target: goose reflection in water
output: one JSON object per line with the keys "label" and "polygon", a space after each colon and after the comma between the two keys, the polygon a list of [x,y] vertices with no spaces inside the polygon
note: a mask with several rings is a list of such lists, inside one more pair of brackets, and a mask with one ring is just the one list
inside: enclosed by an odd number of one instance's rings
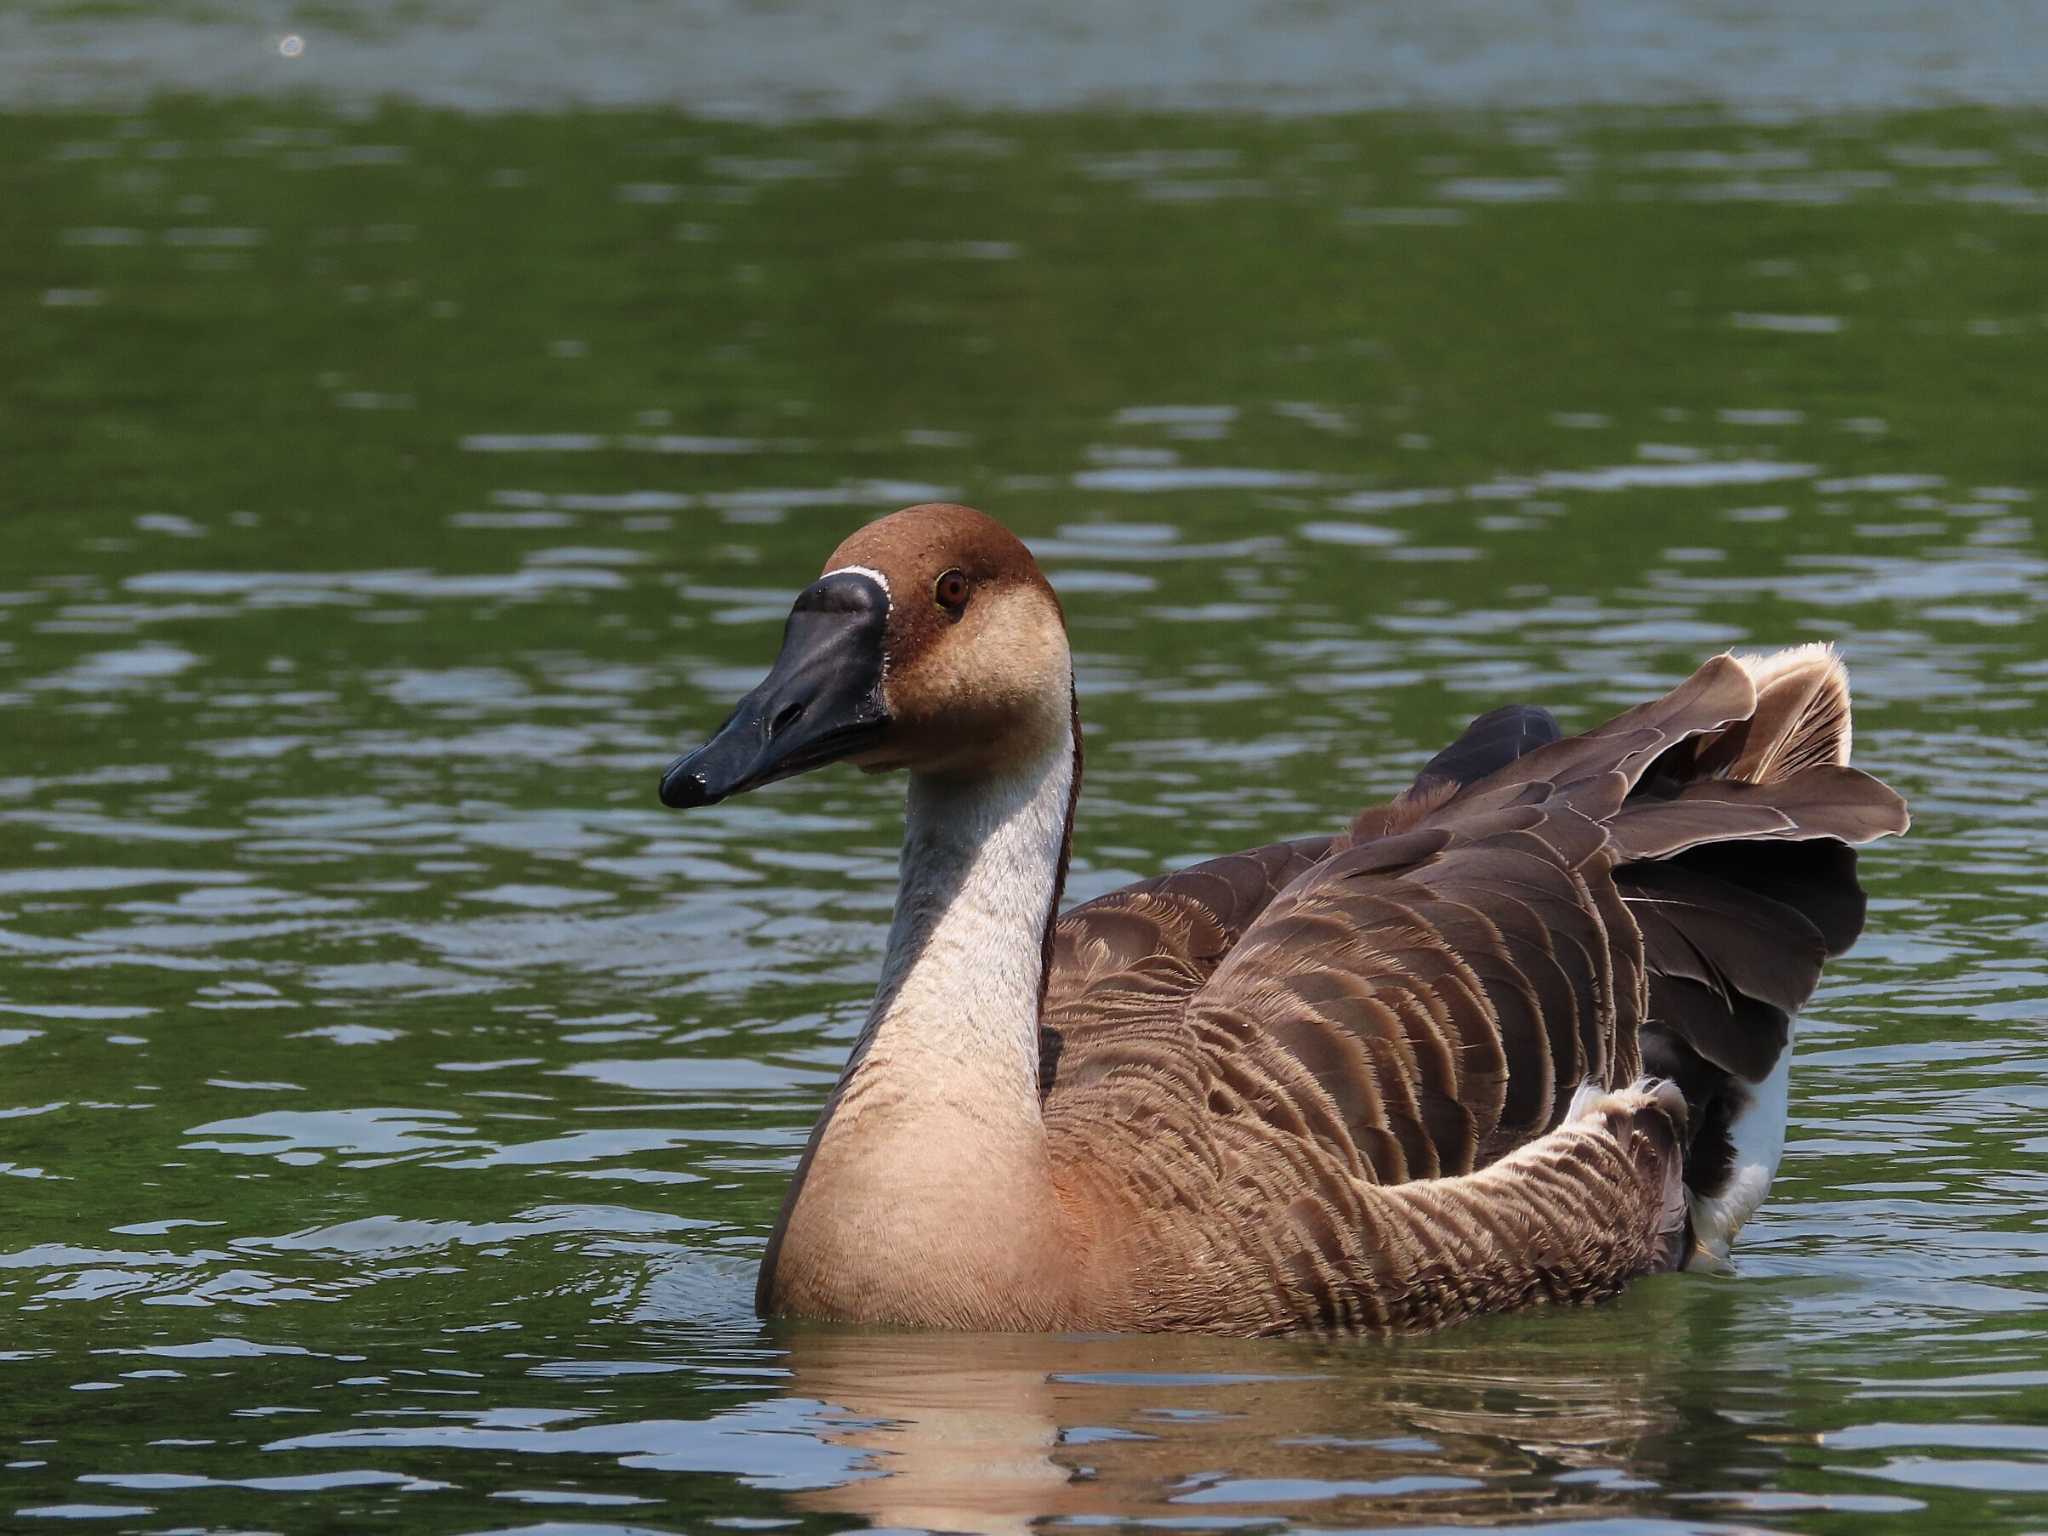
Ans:
{"label": "goose reflection in water", "polygon": [[846,1416],[825,1438],[869,1455],[875,1475],[794,1496],[805,1512],[859,1517],[882,1527],[1013,1535],[1044,1524],[1262,1525],[1281,1520],[1379,1526],[1608,1519],[1627,1512],[1651,1485],[1700,1499],[1701,1511],[1746,1503],[1783,1465],[1783,1449],[1757,1437],[1791,1407],[1782,1366],[1764,1359],[1766,1330],[1744,1327],[1759,1358],[1749,1361],[1728,1327],[1734,1300],[1657,1284],[1625,1304],[1634,1317],[1547,1315],[1540,1326],[1484,1324],[1446,1338],[1364,1342],[881,1333],[805,1324],[785,1333],[792,1392]]}

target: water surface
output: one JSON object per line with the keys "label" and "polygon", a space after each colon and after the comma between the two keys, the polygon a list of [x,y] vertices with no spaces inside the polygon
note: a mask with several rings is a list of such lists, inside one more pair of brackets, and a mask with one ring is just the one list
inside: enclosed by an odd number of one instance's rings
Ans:
{"label": "water surface", "polygon": [[[137,1529],[643,1530],[1082,1526],[2020,1532],[2048,1509],[2048,967],[2044,461],[2048,118],[1966,112],[1744,123],[1692,110],[1273,120],[1063,115],[765,127],[643,113],[499,117],[165,101],[145,109],[0,118],[0,337],[0,1316],[0,1525]],[[790,596],[861,519],[935,495],[973,500],[1028,536],[1067,602],[1089,733],[1073,893],[1345,818],[1493,703],[1534,699],[1583,728],[1729,646],[1839,639],[1857,681],[1856,757],[1913,799],[1916,833],[1865,858],[1873,921],[1801,1024],[1786,1168],[1729,1281],[1670,1276],[1592,1312],[1523,1316],[1407,1342],[927,1338],[757,1324],[751,1272],[797,1152],[863,1011],[892,891],[900,786],[837,771],[690,817],[658,808],[655,773],[766,667]]]}

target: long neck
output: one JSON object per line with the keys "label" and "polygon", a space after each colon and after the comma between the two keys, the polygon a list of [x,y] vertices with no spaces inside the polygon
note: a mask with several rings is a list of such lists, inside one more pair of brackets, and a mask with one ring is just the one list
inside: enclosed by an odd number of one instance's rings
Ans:
{"label": "long neck", "polygon": [[997,1294],[1026,1286],[1057,1244],[1055,1201],[1039,1097],[1039,1020],[1050,925],[1063,884],[1078,771],[1077,739],[1069,712],[1027,757],[986,776],[912,778],[898,897],[878,994],[844,1075],[811,1139],[764,1262],[759,1299],[764,1310],[909,1322],[970,1324]]}
{"label": "long neck", "polygon": [[1064,881],[1077,767],[1071,722],[1064,723],[1039,753],[991,778],[914,777],[909,788],[899,891],[878,992],[851,1075],[855,1079],[887,1062],[912,1057],[955,1097],[970,1084],[985,1109],[1037,1113],[1039,1060],[1038,1027],[1048,931]]}

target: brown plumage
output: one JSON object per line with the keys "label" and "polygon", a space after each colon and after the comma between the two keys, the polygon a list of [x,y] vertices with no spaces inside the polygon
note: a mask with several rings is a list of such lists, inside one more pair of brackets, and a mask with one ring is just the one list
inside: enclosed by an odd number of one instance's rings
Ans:
{"label": "brown plumage", "polygon": [[1721,1257],[1775,1171],[1790,1020],[1863,921],[1851,845],[1906,828],[1900,798],[1850,767],[1847,677],[1828,648],[1713,659],[1667,694],[1571,739],[1541,710],[1514,705],[1481,717],[1396,799],[1328,835],[1254,849],[1124,888],[1055,918],[1079,777],[1071,667],[1058,606],[1023,546],[981,514],[943,505],[896,513],[848,541],[797,610],[860,612],[867,627],[839,655],[873,690],[836,725],[817,696],[818,651],[793,620],[782,663],[711,745],[672,766],[663,797],[695,805],[782,775],[782,721],[799,767],[822,760],[804,732],[826,731],[861,766],[912,773],[903,880],[881,994],[797,1173],[762,1270],[762,1310],[930,1326],[1268,1332],[1310,1326],[1387,1330],[1430,1328],[1482,1311],[1609,1296],[1634,1276]]}

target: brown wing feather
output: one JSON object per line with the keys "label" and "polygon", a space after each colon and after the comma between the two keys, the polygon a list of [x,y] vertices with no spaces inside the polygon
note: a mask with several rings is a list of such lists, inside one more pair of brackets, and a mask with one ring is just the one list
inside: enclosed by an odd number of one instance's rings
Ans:
{"label": "brown wing feather", "polygon": [[[1193,1018],[1231,1017],[1247,1025],[1240,1053],[1329,1060],[1328,1036],[1361,1040],[1384,1069],[1377,1078],[1342,1073],[1318,1081],[1351,1128],[1370,1126],[1375,1143],[1355,1148],[1380,1182],[1465,1172],[1555,1125],[1578,1083],[1632,1056],[1615,1039],[1640,1022],[1640,998],[1615,990],[1616,973],[1639,971],[1641,941],[1633,923],[1612,924],[1592,888],[1611,883],[1612,856],[1553,787],[1544,800],[1462,814],[1456,799],[1407,835],[1332,853],[1275,898],[1187,1005]],[[1388,1077],[1425,1058],[1437,1069],[1417,1093]],[[1458,959],[1457,986],[1435,987],[1417,968],[1441,973],[1444,954]],[[1389,866],[1388,842],[1405,843],[1406,858]],[[1375,1151],[1386,1137],[1403,1149],[1399,1159]]]}
{"label": "brown wing feather", "polygon": [[1327,836],[1283,842],[1214,859],[1127,886],[1068,910],[1055,925],[1049,960],[1041,1036],[1041,1090],[1048,1093],[1063,1064],[1080,1071],[1085,1053],[1074,1048],[1084,1037],[1090,1049],[1113,1049],[1116,1036],[1134,1020],[1174,1012],[1208,977],[1279,890],[1320,861],[1341,839]]}
{"label": "brown wing feather", "polygon": [[[1631,1274],[1677,1252],[1668,1188],[1695,1116],[1727,1076],[1766,1073],[1784,1046],[1786,1020],[1862,923],[1850,843],[1904,829],[1903,802],[1845,762],[1848,694],[1829,652],[1756,662],[1717,656],[1669,693],[1573,739],[1482,716],[1469,751],[1446,749],[1406,796],[1360,815],[1346,835],[1274,845],[1162,877],[1083,905],[1059,920],[1046,1002],[1045,1113],[1057,1160],[1126,1167],[1147,1192],[1133,1228],[1237,1271],[1191,1284],[1259,1287],[1272,1326],[1311,1320],[1401,1326],[1395,1273],[1418,1262],[1454,1285],[1453,1258],[1415,1259],[1430,1221],[1398,1214],[1422,1210],[1490,1230],[1488,1253],[1543,1248],[1531,1215],[1552,1192],[1597,1232],[1651,1209],[1656,1235],[1609,1259]],[[1621,1091],[1640,1075],[1647,1040],[1685,1088],[1592,1141],[1564,1122],[1580,1084]],[[1162,1311],[1199,1304],[1175,1283]]]}

